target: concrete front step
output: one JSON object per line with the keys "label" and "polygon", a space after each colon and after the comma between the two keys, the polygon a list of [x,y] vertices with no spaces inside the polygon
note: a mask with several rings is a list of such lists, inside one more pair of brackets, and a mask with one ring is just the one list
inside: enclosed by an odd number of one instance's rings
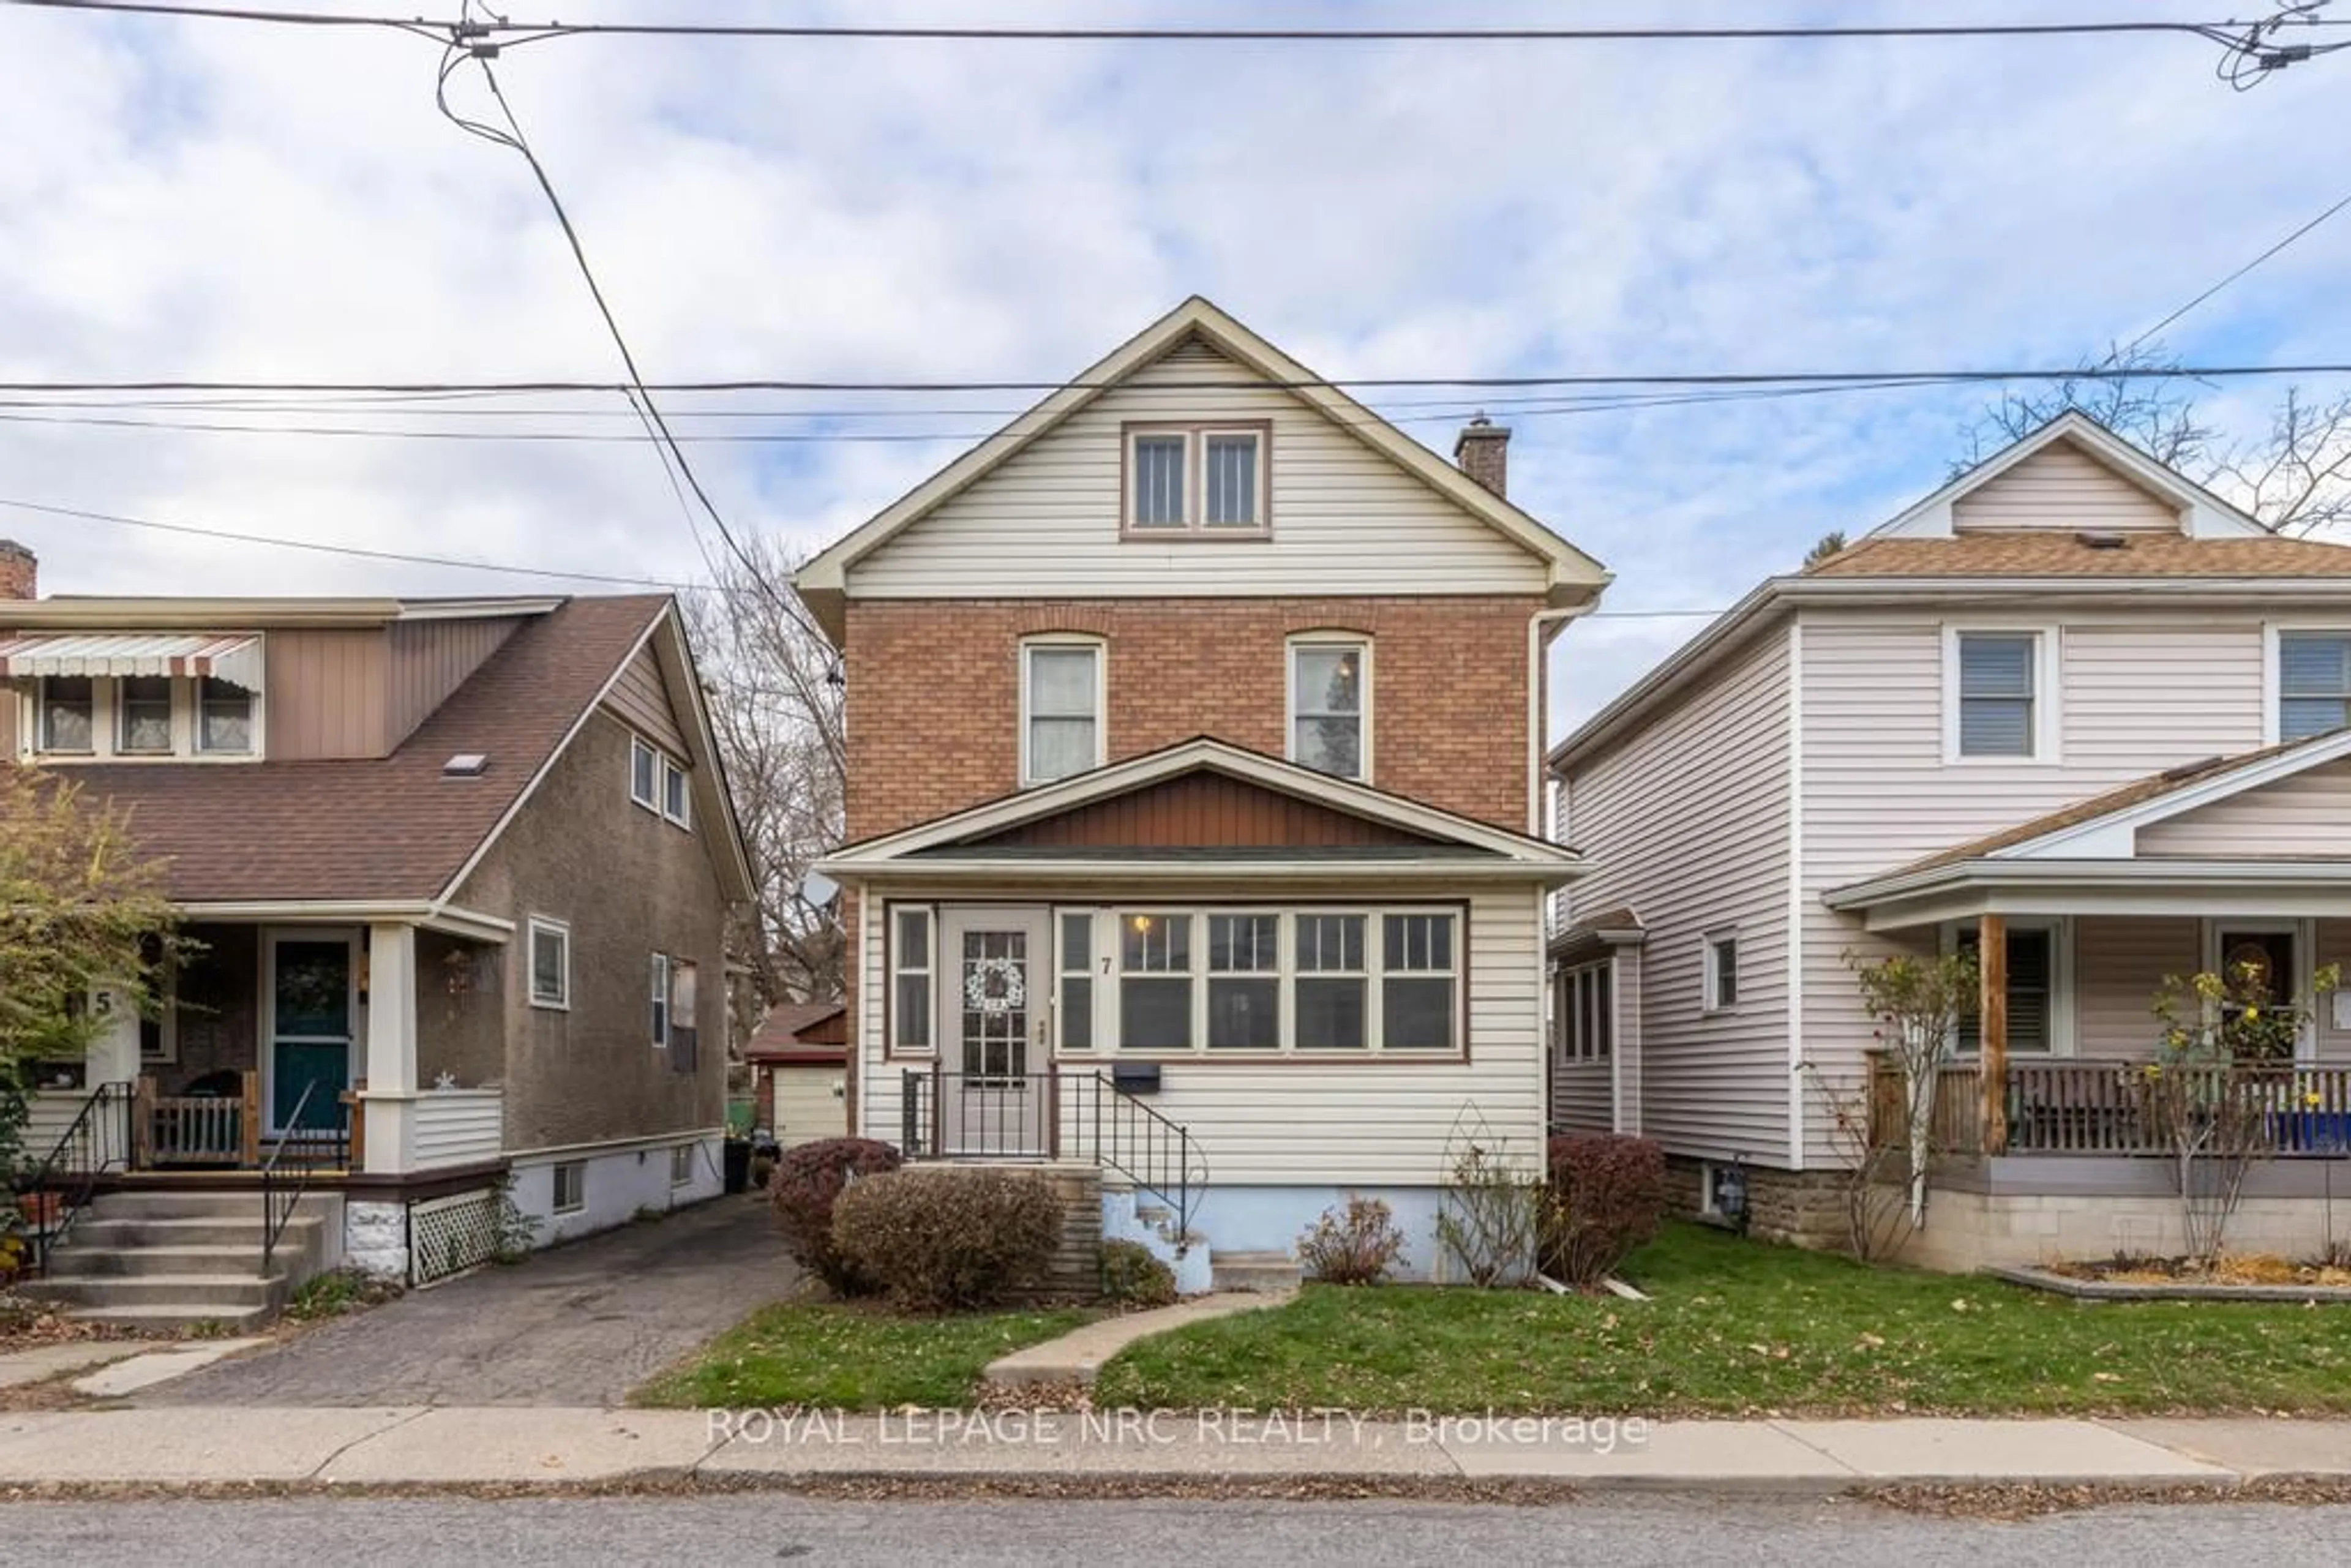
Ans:
{"label": "concrete front step", "polygon": [[150,1275],[258,1276],[261,1266],[261,1238],[257,1228],[250,1239],[226,1242],[180,1244],[144,1242],[119,1246],[96,1244],[78,1236],[56,1252],[49,1272],[52,1278],[116,1279]]}
{"label": "concrete front step", "polygon": [[273,1314],[267,1307],[243,1307],[186,1302],[145,1302],[134,1304],[82,1307],[67,1310],[62,1315],[69,1321],[135,1329],[185,1329],[206,1323],[216,1325],[225,1332],[251,1330],[265,1325]]}
{"label": "concrete front step", "polygon": [[281,1272],[264,1277],[256,1273],[161,1273],[81,1276],[57,1275],[26,1282],[17,1288],[25,1294],[73,1306],[107,1308],[165,1303],[203,1308],[222,1307],[268,1310],[280,1303],[287,1287],[287,1276]]}
{"label": "concrete front step", "polygon": [[[106,1249],[151,1247],[167,1248],[207,1246],[249,1247],[256,1263],[266,1228],[263,1218],[112,1218],[101,1207],[75,1221],[59,1259],[84,1246]],[[298,1215],[287,1225],[279,1248],[305,1247],[323,1231],[323,1220],[311,1215]]]}
{"label": "concrete front step", "polygon": [[1301,1268],[1292,1254],[1274,1251],[1227,1251],[1217,1249],[1212,1255],[1213,1286],[1217,1292],[1238,1291],[1279,1293],[1295,1291],[1301,1282]]}

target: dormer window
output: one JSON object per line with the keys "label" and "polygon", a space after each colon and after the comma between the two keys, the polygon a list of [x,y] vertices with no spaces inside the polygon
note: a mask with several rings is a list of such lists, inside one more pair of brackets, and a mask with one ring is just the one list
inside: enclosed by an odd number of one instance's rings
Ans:
{"label": "dormer window", "polygon": [[169,676],[124,677],[118,689],[116,749],[124,755],[168,755],[173,750],[173,683]]}
{"label": "dormer window", "polygon": [[15,708],[18,750],[24,757],[63,761],[153,763],[258,760],[264,752],[266,667],[262,635],[255,632],[36,632],[0,640],[0,706]]}
{"label": "dormer window", "polygon": [[50,753],[86,755],[95,752],[95,681],[89,677],[51,676],[39,682],[39,725],[40,750]]}
{"label": "dormer window", "polygon": [[1155,423],[1124,427],[1125,482],[1123,532],[1130,538],[1173,538],[1261,537],[1270,531],[1268,471],[1270,424],[1176,424]]}
{"label": "dormer window", "polygon": [[248,755],[253,749],[254,693],[218,677],[206,676],[199,679],[196,721],[197,749],[207,754]]}

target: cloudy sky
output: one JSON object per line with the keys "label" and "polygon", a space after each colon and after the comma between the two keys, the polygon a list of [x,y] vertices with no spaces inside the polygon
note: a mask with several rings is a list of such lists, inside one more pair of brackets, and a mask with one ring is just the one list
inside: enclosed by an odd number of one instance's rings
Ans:
{"label": "cloudy sky", "polygon": [[[2344,193],[2351,53],[2294,68],[2242,95],[2214,79],[2215,47],[2189,37],[1999,41],[1335,47],[567,40],[515,51],[500,78],[552,172],[650,379],[1041,380],[1070,374],[1190,292],[1203,292],[1333,377],[1885,370],[2066,364],[2136,334]],[[526,166],[439,118],[431,44],[407,36],[0,11],[0,380],[611,380],[618,366]],[[412,408],[0,407],[0,499],[366,548],[674,580],[703,570],[661,466],[616,402],[536,398]],[[1513,496],[1616,571],[1608,611],[1562,643],[1560,719],[1587,712],[1704,622],[1643,612],[1720,608],[1832,528],[1858,532],[1940,481],[1982,392],[1884,391],[1625,410],[1511,405]],[[678,427],[700,441],[695,462],[737,527],[808,548],[854,524],[998,422],[1016,399],[781,395],[675,401]],[[51,591],[507,591],[529,580],[176,536],[0,506],[0,531],[37,549]],[[1481,5],[893,3],[564,0],[561,16],[1276,24],[1656,22],[1661,8],[1604,0]],[[2166,338],[2191,363],[2351,360],[2351,214],[2192,313]],[[2198,0],[1811,5],[1678,0],[1675,23],[2221,16]],[[1374,402],[1440,448],[1470,404],[1419,390]],[[2252,434],[2274,388],[2236,382],[2206,394],[2208,413]],[[285,426],[463,434],[459,440],[291,434]],[[597,443],[482,439],[522,431],[604,434]],[[414,10],[369,0],[311,0],[315,9]]]}

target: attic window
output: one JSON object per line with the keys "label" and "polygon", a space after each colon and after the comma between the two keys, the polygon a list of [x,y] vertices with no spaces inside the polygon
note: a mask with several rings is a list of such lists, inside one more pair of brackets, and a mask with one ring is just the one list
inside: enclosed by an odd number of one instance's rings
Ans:
{"label": "attic window", "polygon": [[1126,538],[1262,538],[1269,532],[1270,424],[1267,421],[1232,424],[1153,423],[1128,424],[1123,428],[1123,532]]}
{"label": "attic window", "polygon": [[454,755],[445,761],[442,771],[444,777],[456,778],[477,778],[486,773],[490,761],[485,754],[467,753]]}

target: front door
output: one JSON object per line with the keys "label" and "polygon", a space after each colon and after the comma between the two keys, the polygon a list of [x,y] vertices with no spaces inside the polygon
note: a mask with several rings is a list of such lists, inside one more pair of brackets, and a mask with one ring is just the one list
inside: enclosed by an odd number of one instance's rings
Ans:
{"label": "front door", "polygon": [[342,932],[273,933],[268,945],[268,1017],[267,1125],[272,1134],[293,1129],[323,1133],[340,1127],[343,1112],[340,1098],[350,1085],[352,1055],[359,1027],[359,1002],[353,939]]}
{"label": "front door", "polygon": [[[2227,989],[2220,1008],[2224,1022],[2239,1022],[2249,1004],[2275,1009],[2279,1017],[2301,1004],[2301,977],[2295,925],[2249,922],[2243,927],[2222,924],[2215,931],[2216,969]],[[2312,1031],[2304,1028],[2290,1050],[2279,1052],[2283,1058],[2300,1054]]]}
{"label": "front door", "polygon": [[951,1155],[1042,1156],[1051,1152],[1051,1110],[1047,1038],[1050,925],[1044,909],[949,910],[943,912],[943,948],[951,964],[949,985],[943,988],[940,1038],[947,1043],[939,1109],[943,1151]]}

